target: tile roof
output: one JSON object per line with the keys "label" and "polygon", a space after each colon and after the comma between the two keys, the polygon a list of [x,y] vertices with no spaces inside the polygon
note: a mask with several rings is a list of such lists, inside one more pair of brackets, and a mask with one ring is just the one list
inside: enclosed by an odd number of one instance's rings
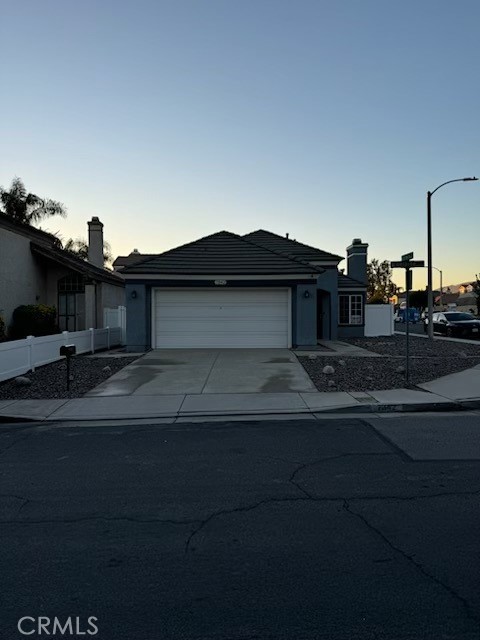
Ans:
{"label": "tile roof", "polygon": [[129,266],[135,263],[146,259],[147,258],[154,258],[159,254],[142,254],[137,252],[133,252],[126,256],[119,256],[114,260],[113,265],[115,267],[122,267]]}
{"label": "tile roof", "polygon": [[207,275],[287,275],[291,274],[310,275],[323,272],[323,268],[313,266],[297,257],[287,256],[271,248],[266,248],[255,243],[246,238],[226,231],[222,231],[155,256],[144,256],[142,260],[122,269],[122,274],[162,274]]}
{"label": "tile roof", "polygon": [[361,287],[366,288],[366,285],[359,281],[341,273],[338,273],[338,288],[343,288],[343,289],[351,287],[355,287],[356,288]]}
{"label": "tile roof", "polygon": [[69,268],[92,279],[110,283],[123,287],[125,283],[122,277],[116,273],[96,266],[86,261],[81,259],[62,249],[50,247],[31,241],[30,246],[32,253],[48,259],[64,267]]}
{"label": "tile roof", "polygon": [[300,259],[308,262],[313,261],[339,261],[343,259],[343,256],[335,255],[288,238],[283,237],[268,231],[261,229],[245,235],[242,237],[261,246],[278,251],[286,255]]}

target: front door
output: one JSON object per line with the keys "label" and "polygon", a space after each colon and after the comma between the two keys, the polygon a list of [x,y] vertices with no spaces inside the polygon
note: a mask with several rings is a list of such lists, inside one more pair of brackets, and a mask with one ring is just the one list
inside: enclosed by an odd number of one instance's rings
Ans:
{"label": "front door", "polygon": [[316,317],[317,319],[317,340],[321,340],[323,337],[323,304],[321,292],[317,290],[317,313]]}

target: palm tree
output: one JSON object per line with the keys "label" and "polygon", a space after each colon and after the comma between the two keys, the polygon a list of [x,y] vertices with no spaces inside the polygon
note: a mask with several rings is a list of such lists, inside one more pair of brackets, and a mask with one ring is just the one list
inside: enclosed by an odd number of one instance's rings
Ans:
{"label": "palm tree", "polygon": [[[85,239],[81,238],[74,239],[70,237],[63,245],[63,249],[82,259],[86,261],[88,260],[88,245]],[[113,260],[113,256],[111,252],[110,244],[106,241],[104,241],[104,248],[103,252],[104,256],[104,263],[106,267]]]}
{"label": "palm tree", "polygon": [[28,193],[23,182],[20,178],[15,177],[12,181],[9,191],[0,186],[0,202],[2,206],[1,212],[19,222],[30,224],[35,223],[45,218],[58,215],[66,218],[67,212],[65,207],[62,203],[49,199],[44,199],[32,193]]}

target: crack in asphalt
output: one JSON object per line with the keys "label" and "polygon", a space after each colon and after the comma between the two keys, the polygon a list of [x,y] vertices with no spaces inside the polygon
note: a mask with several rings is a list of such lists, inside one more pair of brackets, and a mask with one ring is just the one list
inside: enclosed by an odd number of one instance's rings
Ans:
{"label": "crack in asphalt", "polygon": [[314,496],[306,493],[302,496],[295,496],[266,498],[250,505],[229,509],[219,510],[200,520],[195,521],[199,524],[190,534],[185,544],[185,555],[189,552],[192,540],[205,526],[218,517],[229,515],[236,513],[243,513],[252,511],[264,505],[286,502],[308,502],[310,501],[318,503],[333,502],[348,503],[356,501],[386,501],[390,500],[399,501],[409,501],[431,499],[441,497],[453,497],[479,495],[480,490],[475,491],[457,492],[448,492],[417,496],[354,496],[346,498],[345,497],[323,496]]}
{"label": "crack in asphalt", "polygon": [[422,564],[414,559],[413,556],[409,555],[399,547],[392,542],[379,528],[370,523],[365,516],[357,512],[353,511],[347,499],[343,500],[343,509],[348,513],[362,522],[372,532],[382,539],[391,549],[416,568],[424,576],[448,592],[453,597],[460,602],[464,609],[468,618],[478,623],[480,619],[476,614],[468,601],[462,596],[452,587],[425,569]]}
{"label": "crack in asphalt", "polygon": [[[234,513],[239,513],[248,512],[254,510],[260,506],[267,504],[276,503],[296,501],[307,501],[309,498],[301,496],[296,497],[290,496],[291,497],[266,498],[250,505],[217,511],[211,514],[201,521],[198,527],[193,530],[185,542],[185,554],[188,554],[192,540],[209,522],[218,517],[225,515],[230,515]],[[337,501],[339,499],[333,499]]]}

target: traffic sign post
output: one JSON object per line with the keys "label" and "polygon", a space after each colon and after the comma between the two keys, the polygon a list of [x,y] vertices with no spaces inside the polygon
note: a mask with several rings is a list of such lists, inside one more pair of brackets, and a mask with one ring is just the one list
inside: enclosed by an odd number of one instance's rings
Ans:
{"label": "traffic sign post", "polygon": [[414,254],[415,253],[412,252],[402,255],[401,261],[391,261],[390,264],[391,268],[405,268],[406,311],[406,378],[406,382],[409,383],[410,377],[410,365],[409,342],[409,335],[410,337],[409,326],[410,322],[409,315],[409,301],[410,291],[412,287],[412,268],[424,267],[424,261],[418,260],[413,260]]}

